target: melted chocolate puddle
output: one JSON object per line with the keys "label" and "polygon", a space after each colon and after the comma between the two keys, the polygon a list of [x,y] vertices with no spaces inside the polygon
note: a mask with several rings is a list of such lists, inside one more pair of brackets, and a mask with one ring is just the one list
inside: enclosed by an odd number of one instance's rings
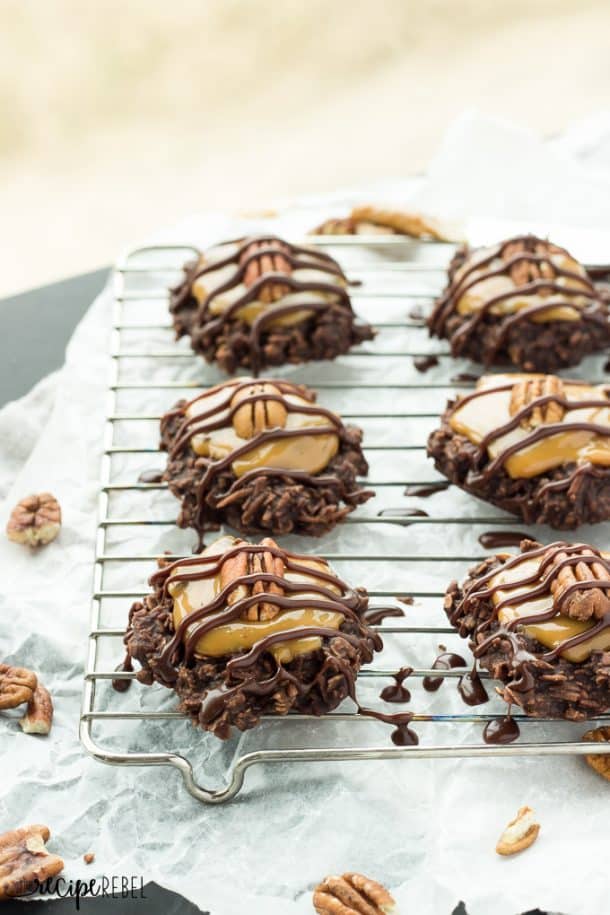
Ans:
{"label": "melted chocolate puddle", "polygon": [[518,546],[523,539],[527,539],[528,535],[521,532],[511,531],[489,531],[481,534],[478,539],[479,543],[485,548],[492,549],[509,546]]}
{"label": "melted chocolate puddle", "polygon": [[380,516],[391,515],[395,517],[429,517],[428,513],[422,509],[412,508],[414,509],[404,508],[389,508],[380,510],[377,514],[378,518]]}
{"label": "melted chocolate puddle", "polygon": [[[132,681],[131,679],[114,679],[111,681],[113,689],[119,692],[126,692],[131,687]],[[115,669],[116,672],[132,672],[133,670],[132,660],[129,654],[127,653],[123,661]]]}
{"label": "melted chocolate puddle", "polygon": [[[448,670],[460,667],[466,667],[466,662],[463,657],[454,653],[443,651],[435,660],[432,665],[432,670]],[[424,689],[430,692],[436,692],[443,682],[444,678],[442,677],[425,676],[422,681]]]}
{"label": "melted chocolate puddle", "polygon": [[471,382],[475,383],[479,380],[480,376],[476,374],[467,372],[463,372],[451,377],[451,382],[456,383],[464,383]]}
{"label": "melted chocolate puddle", "polygon": [[489,702],[489,696],[475,667],[469,672],[461,677],[458,683],[458,691],[463,701],[470,706],[475,706]]}
{"label": "melted chocolate puddle", "polygon": [[142,471],[138,477],[138,483],[148,484],[159,483],[162,481],[163,471],[153,468]]}
{"label": "melted chocolate puddle", "polygon": [[394,676],[395,682],[385,687],[380,693],[380,697],[383,701],[391,703],[408,703],[411,699],[411,693],[403,684],[404,680],[412,674],[414,668],[408,667],[402,667]]}
{"label": "melted chocolate puddle", "polygon": [[507,716],[500,719],[493,719],[486,724],[483,733],[483,738],[486,743],[494,745],[498,745],[507,744],[517,740],[520,735],[520,730],[518,725],[511,716],[510,711]]}
{"label": "melted chocolate puddle", "polygon": [[447,481],[439,481],[438,483],[434,483],[422,486],[407,486],[404,491],[404,495],[414,497],[427,497],[439,492],[446,490],[451,484]]}
{"label": "melted chocolate puddle", "polygon": [[392,732],[391,737],[393,743],[397,746],[406,746],[417,745],[419,741],[418,735],[406,724],[399,724],[396,729]]}
{"label": "melted chocolate puddle", "polygon": [[413,357],[413,363],[417,371],[421,373],[427,372],[431,368],[436,366],[440,363],[438,357],[434,355],[428,355],[424,356]]}

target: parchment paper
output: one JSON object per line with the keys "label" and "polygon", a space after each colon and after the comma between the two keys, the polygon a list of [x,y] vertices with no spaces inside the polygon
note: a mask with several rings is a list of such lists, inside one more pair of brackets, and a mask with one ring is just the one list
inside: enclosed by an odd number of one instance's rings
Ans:
{"label": "parchment paper", "polygon": [[[248,772],[243,792],[229,805],[207,808],[188,796],[179,773],[169,768],[123,769],[106,767],[88,758],[78,742],[77,730],[89,617],[94,536],[112,301],[107,291],[96,300],[69,344],[64,368],[25,399],[0,411],[2,524],[14,502],[30,491],[52,490],[61,502],[65,521],[58,541],[35,555],[0,538],[0,654],[10,661],[34,668],[55,697],[56,715],[52,734],[46,739],[23,736],[13,714],[1,716],[0,832],[31,822],[47,822],[53,834],[51,848],[65,858],[67,878],[140,874],[179,891],[215,914],[311,912],[311,888],[327,873],[356,869],[389,885],[402,912],[447,913],[463,898],[471,915],[511,915],[534,906],[576,915],[597,915],[606,906],[607,786],[581,759],[429,760],[255,767]],[[413,198],[421,208],[469,223],[472,231],[491,232],[487,219],[572,225],[585,257],[588,234],[581,229],[610,226],[608,180],[521,131],[468,114],[451,128],[426,182],[415,188],[407,181],[375,191],[380,200]],[[491,508],[459,493],[407,500],[398,487],[385,487],[358,512],[370,517],[387,505],[420,506],[435,517],[457,513],[473,520],[461,528],[442,526],[347,525],[320,541],[290,538],[285,543],[309,551],[439,556],[438,563],[336,563],[339,574],[373,589],[440,590],[467,565],[443,560],[443,555],[484,553],[476,542]],[[156,721],[131,727],[129,721],[103,726],[95,735],[107,748],[180,751],[196,762],[196,775],[205,786],[218,784],[236,754],[263,746],[379,744],[389,738],[388,728],[375,724],[270,723],[225,745],[179,721]],[[278,219],[248,219],[222,214],[194,217],[155,238],[202,245],[253,229],[278,230],[296,237],[328,215],[341,215],[352,203],[370,199],[370,188],[284,206]],[[168,528],[110,528],[107,552],[189,551],[193,534]],[[543,830],[535,846],[516,859],[502,860],[493,852],[499,833],[523,803],[533,806]],[[348,357],[333,364],[286,369],[280,374],[311,382],[379,379],[373,359]],[[431,480],[437,476],[421,452],[389,452],[371,461],[372,480]],[[122,696],[100,683],[96,709],[171,709],[175,703],[168,690],[135,686]],[[167,492],[113,496],[110,516],[172,519],[176,505]],[[383,664],[428,666],[436,655],[438,638],[387,636]],[[435,421],[423,418],[391,428],[376,419],[363,422],[368,444],[421,442]],[[194,359],[160,362],[152,380],[218,380],[219,373]],[[451,681],[430,695],[413,682],[411,710],[464,711]],[[141,563],[108,565],[104,587],[142,590],[152,569]],[[118,412],[155,412],[179,398],[181,391],[122,393]],[[417,725],[421,742],[480,741],[480,726]],[[383,334],[377,346],[434,350],[447,348],[417,331]],[[359,301],[357,308],[366,318],[399,318],[409,306],[398,300]],[[133,480],[141,469],[161,463],[159,455],[116,457],[115,479]],[[444,623],[438,600],[422,599],[406,611],[411,624]],[[188,349],[185,341],[174,345],[169,331],[133,335],[133,347]],[[359,395],[357,410],[385,412],[395,393],[377,390]],[[385,382],[421,379],[409,359],[389,359]],[[104,602],[102,625],[123,626],[130,601],[117,599]],[[441,409],[448,391],[438,390],[400,404],[426,413]],[[470,365],[443,360],[422,379],[441,382]],[[352,392],[326,391],[319,398],[331,407],[356,409]],[[163,302],[134,305],[128,319],[164,317]],[[123,361],[121,380],[143,381],[140,360]],[[141,422],[136,436],[143,445],[156,443],[155,423]],[[103,660],[114,667],[122,652],[119,639],[114,645],[104,639]],[[383,682],[365,679],[360,692],[365,702],[374,702]],[[578,534],[607,547],[608,524]],[[585,728],[564,724],[546,733],[577,739]],[[604,359],[589,359],[581,372],[600,377]],[[544,725],[524,724],[524,739],[545,734]],[[469,657],[458,637],[448,635],[443,643]],[[95,864],[86,868],[81,855],[95,851]],[[422,292],[439,282],[421,274]],[[118,426],[114,443],[129,431]],[[581,152],[571,135],[570,152]],[[497,699],[483,710],[502,708]]]}

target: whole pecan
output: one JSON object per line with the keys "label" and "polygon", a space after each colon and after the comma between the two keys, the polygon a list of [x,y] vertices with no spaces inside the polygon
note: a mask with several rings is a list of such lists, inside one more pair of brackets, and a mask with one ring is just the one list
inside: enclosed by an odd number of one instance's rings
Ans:
{"label": "whole pecan", "polygon": [[[610,612],[610,601],[606,589],[588,586],[581,589],[574,587],[580,583],[607,582],[610,578],[610,574],[601,561],[594,561],[590,562],[580,561],[575,565],[569,565],[559,570],[550,583],[550,589],[555,602],[560,602],[560,608],[562,613],[576,620],[587,621],[593,617],[600,619]],[[556,566],[569,557],[567,553],[560,551],[554,555],[552,565]],[[593,551],[584,547],[581,552],[582,557],[591,557],[595,555]],[[567,588],[574,588],[566,600],[560,601]]]}
{"label": "whole pecan", "polygon": [[255,382],[247,387],[243,387],[236,392],[231,402],[231,406],[235,407],[247,398],[256,397],[257,399],[249,403],[245,403],[234,412],[232,422],[236,434],[242,438],[248,439],[268,429],[275,428],[282,428],[286,425],[287,409],[283,402],[265,399],[265,395],[281,396],[281,392],[278,388],[267,382]]}
{"label": "whole pecan", "polygon": [[50,732],[53,719],[53,704],[51,696],[47,689],[43,685],[39,683],[36,688],[31,699],[28,703],[26,713],[19,723],[24,733],[47,736]]}
{"label": "whole pecan", "polygon": [[36,674],[27,669],[6,664],[0,664],[0,710],[16,708],[20,705],[31,701],[37,686],[37,679]]}
{"label": "whole pecan", "polygon": [[[268,551],[260,552],[251,552],[244,550],[224,562],[220,571],[220,582],[222,590],[241,577],[260,573],[269,573],[281,578],[284,574],[284,564],[282,558]],[[283,589],[274,582],[256,580],[253,585],[238,584],[228,594],[227,603],[231,605],[238,601],[255,594],[266,592],[272,594],[283,595]],[[254,604],[244,611],[243,618],[252,621],[267,621],[276,617],[279,612],[279,607],[267,601]],[[266,538],[261,541],[261,545],[277,548],[277,544],[270,538]]]}
{"label": "whole pecan", "polygon": [[59,532],[61,524],[61,508],[56,498],[51,493],[42,493],[24,498],[14,508],[9,518],[6,530],[8,538],[12,541],[34,547],[46,545],[56,538]]}
{"label": "whole pecan", "polygon": [[[253,241],[244,251],[240,259],[240,266],[250,259],[245,271],[243,282],[246,287],[250,287],[263,276],[268,273],[289,275],[292,271],[290,260],[279,253],[269,253],[269,248],[290,253],[289,247],[280,241],[271,240],[269,241]],[[290,290],[288,286],[276,280],[271,280],[262,286],[258,296],[259,300],[266,303],[271,303],[285,296]]]}
{"label": "whole pecan", "polygon": [[45,845],[51,835],[46,825],[31,825],[0,835],[0,900],[23,895],[30,892],[48,879],[56,876],[63,870],[64,864],[63,860],[57,856],[48,852]]}
{"label": "whole pecan", "polygon": [[[514,385],[511,392],[509,408],[510,415],[514,416],[524,408],[534,403],[537,399],[547,396],[565,398],[565,391],[562,380],[552,374],[524,380]],[[554,399],[544,404],[533,406],[521,420],[520,425],[526,429],[533,429],[540,425],[560,422],[564,415],[565,411],[563,406]]]}
{"label": "whole pecan", "polygon": [[340,876],[328,876],[314,889],[313,900],[314,907],[318,915],[387,915],[398,914],[395,901],[388,891],[378,882],[357,873],[347,873]]}

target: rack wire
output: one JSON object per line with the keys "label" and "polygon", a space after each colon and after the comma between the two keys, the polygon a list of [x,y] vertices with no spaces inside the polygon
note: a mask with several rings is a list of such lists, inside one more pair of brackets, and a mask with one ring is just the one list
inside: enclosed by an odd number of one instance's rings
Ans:
{"label": "rack wire", "polygon": [[[480,741],[451,743],[427,742],[405,747],[359,744],[354,724],[363,719],[357,712],[340,710],[318,718],[299,714],[265,718],[272,735],[297,722],[349,723],[349,739],[343,746],[270,746],[244,753],[238,748],[221,787],[202,786],[195,776],[194,761],[175,747],[146,752],[123,748],[127,732],[144,723],[182,721],[186,717],[177,711],[141,707],[133,711],[117,707],[120,697],[111,689],[101,696],[104,681],[135,678],[135,672],[112,670],[101,649],[107,640],[121,640],[125,629],[103,623],[105,602],[121,601],[121,618],[126,620],[129,603],[145,594],[145,586],[129,589],[113,587],[107,583],[109,570],[118,565],[132,569],[134,580],[153,569],[159,553],[121,552],[108,540],[111,532],[136,528],[173,529],[175,518],[147,514],[125,518],[112,516],[111,501],[116,494],[137,493],[152,495],[167,489],[167,484],[137,482],[136,472],[123,479],[113,463],[118,456],[137,461],[158,452],[157,446],[117,442],[116,430],[128,426],[128,441],[137,440],[141,423],[156,423],[167,406],[168,392],[180,390],[192,394],[217,382],[200,380],[208,372],[199,357],[173,343],[172,326],[164,316],[155,321],[134,322],[124,314],[129,303],[164,302],[169,278],[178,276],[184,262],[198,250],[188,245],[159,245],[131,250],[116,267],[107,404],[96,539],[91,618],[79,734],[86,750],[100,762],[120,766],[174,766],[181,774],[188,792],[203,803],[218,804],[233,798],[242,787],[246,771],[256,765],[384,759],[583,755],[591,752],[591,744],[578,739],[543,738],[493,746]],[[351,359],[365,357],[376,378],[365,382],[315,381],[315,365],[305,366],[299,379],[319,390],[342,393],[350,403],[341,416],[359,423],[372,419],[384,422],[435,420],[440,409],[421,409],[421,396],[472,387],[472,383],[451,379],[452,364],[446,347],[428,348],[420,319],[405,315],[403,320],[373,321],[378,331],[405,335],[405,348],[385,349],[379,340],[359,347],[342,358],[348,366]],[[338,249],[338,254],[381,251],[382,259],[342,264],[351,278],[363,281],[352,294],[356,311],[367,301],[394,299],[406,314],[414,302],[428,308],[441,286],[452,246],[436,242],[414,242],[398,236],[311,236],[306,243]],[[371,514],[364,505],[344,521],[344,525],[440,525],[447,528],[517,524],[504,514],[491,510],[475,515],[411,515]],[[447,563],[463,572],[486,553],[438,554],[422,552],[324,551],[323,542],[314,548],[330,562],[353,561],[402,565]],[[432,353],[440,360],[440,380],[385,381],[386,359],[407,360]],[[467,710],[463,713],[413,714],[413,722],[442,729],[443,725],[483,725],[503,713]],[[446,624],[414,625],[394,623],[375,627],[386,636],[397,636],[405,640],[405,657],[411,641],[423,635],[445,639],[456,631]],[[378,597],[398,603],[405,594],[440,608],[443,591],[432,588],[369,589],[373,607]],[[358,410],[362,391],[395,390],[395,411],[382,412]],[[425,452],[425,439],[417,442],[368,444],[365,437],[365,455],[404,452],[415,457]],[[431,486],[441,478],[431,475],[420,479],[366,478],[367,487],[380,492],[386,487]],[[120,408],[119,397],[140,390],[160,405],[154,412]],[[167,342],[159,349],[127,349],[126,342],[131,333],[163,335]],[[410,676],[417,682],[428,676],[451,680],[464,674],[466,669],[434,670],[419,665]],[[196,376],[162,381],[156,370],[163,361],[175,362]],[[386,680],[398,673],[395,666],[364,667],[358,680]],[[96,730],[106,723],[114,726],[115,742],[103,744]],[[124,377],[124,367],[134,360],[140,381]],[[514,719],[526,728],[538,723],[518,713]],[[595,744],[595,753],[610,753],[610,744]],[[374,283],[391,278],[392,288]],[[136,290],[128,289],[128,278],[136,280]],[[553,729],[566,724],[542,721]],[[180,558],[184,553],[171,553],[164,558]],[[401,252],[401,259],[390,259],[394,251]],[[202,733],[201,741],[216,739]]]}

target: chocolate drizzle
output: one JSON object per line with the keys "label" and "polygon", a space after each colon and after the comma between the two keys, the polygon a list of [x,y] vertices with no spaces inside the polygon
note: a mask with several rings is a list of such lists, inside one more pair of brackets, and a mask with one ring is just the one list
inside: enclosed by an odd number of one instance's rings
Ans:
{"label": "chocolate drizzle", "polygon": [[[243,307],[254,301],[263,300],[270,290],[278,293],[280,301],[270,301],[252,323],[250,330],[251,365],[253,373],[257,374],[263,360],[262,345],[262,334],[266,327],[280,318],[298,312],[324,312],[332,305],[338,305],[354,316],[349,295],[345,287],[348,281],[339,264],[329,255],[323,252],[298,246],[272,235],[262,235],[232,240],[223,244],[235,244],[237,249],[223,259],[202,265],[197,261],[185,268],[185,280],[172,290],[171,310],[175,312],[187,304],[192,294],[193,282],[207,274],[231,265],[235,265],[235,271],[228,280],[209,292],[199,307],[200,314],[209,316],[201,326],[200,332],[203,336],[217,334],[227,322],[235,318]],[[243,284],[249,269],[254,263],[260,265],[260,275],[218,316],[210,315],[209,307],[215,298]],[[336,282],[306,281],[297,280],[291,273],[300,269],[325,273]],[[298,303],[282,301],[285,294],[292,292],[320,293],[318,297]],[[288,267],[289,273],[273,267],[274,261],[279,261]],[[263,269],[262,264],[272,265],[270,269]]]}
{"label": "chocolate drizzle", "polygon": [[[248,381],[226,382],[215,386],[165,415],[163,423],[174,417],[183,417],[174,438],[169,455],[171,460],[190,447],[193,436],[206,434],[230,425],[237,411],[257,403],[277,402],[281,404],[286,412],[326,418],[327,424],[288,428],[274,427],[264,429],[223,457],[216,459],[200,457],[205,466],[196,490],[197,506],[195,526],[201,533],[205,527],[205,498],[216,477],[231,466],[234,461],[263,445],[285,439],[335,434],[340,440],[345,433],[345,428],[339,416],[315,403],[315,394],[305,387],[277,379]],[[304,470],[261,467],[251,469],[235,479],[219,504],[220,509],[256,477],[271,476],[303,481],[310,486],[333,485],[342,499],[349,499],[352,494],[348,492],[340,476],[335,474],[312,474]],[[222,401],[194,416],[186,416],[190,407],[223,390],[227,392]],[[294,395],[308,401],[310,405],[291,402],[285,395]],[[235,395],[251,387],[255,392],[240,399]],[[275,393],[261,389],[268,384]]]}
{"label": "chocolate drizzle", "polygon": [[[599,309],[603,297],[586,275],[564,268],[553,259],[553,255],[571,257],[566,250],[531,235],[522,235],[507,240],[491,248],[489,254],[482,258],[471,257],[467,247],[458,254],[450,266],[448,286],[435,305],[429,323],[431,333],[440,337],[448,336],[448,322],[457,311],[460,300],[474,287],[483,281],[503,276],[513,279],[511,287],[502,293],[490,296],[472,315],[465,316],[465,321],[450,333],[452,355],[459,355],[495,306],[515,297],[521,299],[545,293],[556,293],[563,297],[559,300],[551,298],[498,317],[500,327],[487,361],[491,362],[506,340],[512,328],[519,323],[541,315],[545,312],[563,306],[570,306],[578,310],[582,321],[606,323],[605,310]],[[578,282],[576,286],[568,286],[558,282],[561,278]],[[587,300],[583,306],[574,303],[575,298],[583,298]],[[530,271],[538,278],[528,279]]]}
{"label": "chocolate drizzle", "polygon": [[[433,662],[431,669],[444,671],[461,667],[466,667],[466,662],[464,658],[457,654],[443,650]],[[436,692],[443,683],[444,677],[435,677],[428,675],[423,678],[422,685],[429,692]]]}

